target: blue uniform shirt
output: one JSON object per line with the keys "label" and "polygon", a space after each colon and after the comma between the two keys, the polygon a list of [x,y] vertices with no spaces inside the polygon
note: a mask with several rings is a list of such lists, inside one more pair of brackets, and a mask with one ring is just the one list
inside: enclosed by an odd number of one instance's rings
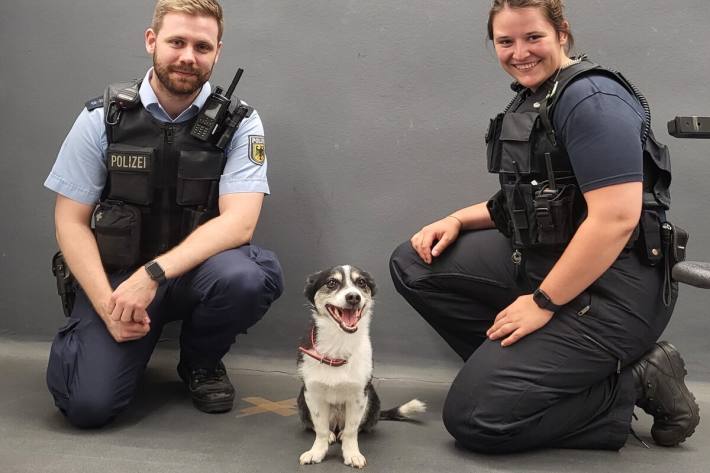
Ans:
{"label": "blue uniform shirt", "polygon": [[[61,147],[54,165],[44,184],[49,189],[73,200],[89,205],[95,204],[99,200],[107,178],[106,151],[108,146],[104,120],[104,108],[100,107],[91,111],[84,109],[79,115]],[[250,159],[250,139],[257,137],[263,139],[264,131],[258,112],[254,111],[249,118],[244,119],[226,150],[227,160],[219,186],[220,195],[243,192],[258,192],[269,194],[266,159],[260,165]],[[152,116],[161,122],[180,123],[191,119],[196,115],[211,93],[211,86],[206,82],[192,104],[173,120],[158,102],[149,80],[153,72],[150,68],[141,84],[139,92],[141,103]]]}
{"label": "blue uniform shirt", "polygon": [[580,188],[584,192],[616,184],[643,181],[643,152],[641,140],[644,113],[641,104],[620,83],[606,76],[592,73],[570,83],[560,98],[554,113],[553,122],[559,141],[567,151]]}

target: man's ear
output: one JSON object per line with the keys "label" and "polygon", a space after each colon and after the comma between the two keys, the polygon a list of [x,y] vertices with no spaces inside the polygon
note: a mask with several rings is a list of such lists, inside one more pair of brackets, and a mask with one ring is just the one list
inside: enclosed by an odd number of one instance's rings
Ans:
{"label": "man's ear", "polygon": [[145,32],[145,47],[147,52],[152,56],[155,50],[157,38],[157,34],[155,32],[152,28],[148,28]]}
{"label": "man's ear", "polygon": [[217,52],[216,54],[214,63],[216,64],[218,61],[222,50],[223,44],[223,43],[221,40],[218,44],[217,48]]}

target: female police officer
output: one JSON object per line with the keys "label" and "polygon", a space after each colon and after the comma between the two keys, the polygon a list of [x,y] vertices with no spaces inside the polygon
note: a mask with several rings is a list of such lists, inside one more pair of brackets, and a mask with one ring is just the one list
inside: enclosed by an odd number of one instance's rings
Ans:
{"label": "female police officer", "polygon": [[684,383],[685,365],[675,348],[666,342],[654,344],[670,319],[678,288],[667,279],[660,228],[669,202],[670,167],[665,149],[658,146],[648,128],[649,118],[645,100],[621,75],[568,54],[573,41],[561,0],[495,0],[489,14],[488,33],[502,68],[514,78],[515,100],[492,121],[487,135],[489,171],[499,174],[502,189],[489,201],[462,208],[420,230],[394,252],[390,266],[396,288],[466,362],[451,386],[442,414],[446,428],[462,445],[481,452],[508,452],[540,447],[620,449],[626,440],[635,403],[654,416],[653,439],[661,445],[676,445],[692,434],[699,420],[697,404]]}

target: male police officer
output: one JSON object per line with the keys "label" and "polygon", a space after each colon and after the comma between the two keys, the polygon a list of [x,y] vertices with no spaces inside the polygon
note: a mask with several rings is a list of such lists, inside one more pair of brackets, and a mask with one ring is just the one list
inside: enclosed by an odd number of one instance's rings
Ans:
{"label": "male police officer", "polygon": [[225,412],[232,408],[235,393],[221,361],[237,335],[259,320],[282,290],[281,268],[274,254],[250,243],[268,187],[262,125],[257,112],[251,111],[223,149],[190,135],[192,128],[212,89],[207,81],[222,49],[223,12],[216,0],[158,0],[151,27],[145,33],[145,48],[153,58],[153,66],[139,83],[108,87],[103,103],[100,99],[89,101],[66,138],[45,186],[57,193],[55,213],[57,241],[79,286],[72,314],[53,342],[47,373],[47,383],[58,407],[76,427],[98,427],[110,421],[128,405],[166,321],[182,320],[178,373],[188,387],[195,406],[206,412]]}

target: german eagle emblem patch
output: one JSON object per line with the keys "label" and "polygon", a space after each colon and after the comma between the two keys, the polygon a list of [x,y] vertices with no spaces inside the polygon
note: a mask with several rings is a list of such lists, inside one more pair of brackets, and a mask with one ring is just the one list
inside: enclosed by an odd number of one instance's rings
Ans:
{"label": "german eagle emblem patch", "polygon": [[265,148],[265,143],[264,136],[256,135],[249,135],[249,159],[256,164],[262,166],[266,159]]}

